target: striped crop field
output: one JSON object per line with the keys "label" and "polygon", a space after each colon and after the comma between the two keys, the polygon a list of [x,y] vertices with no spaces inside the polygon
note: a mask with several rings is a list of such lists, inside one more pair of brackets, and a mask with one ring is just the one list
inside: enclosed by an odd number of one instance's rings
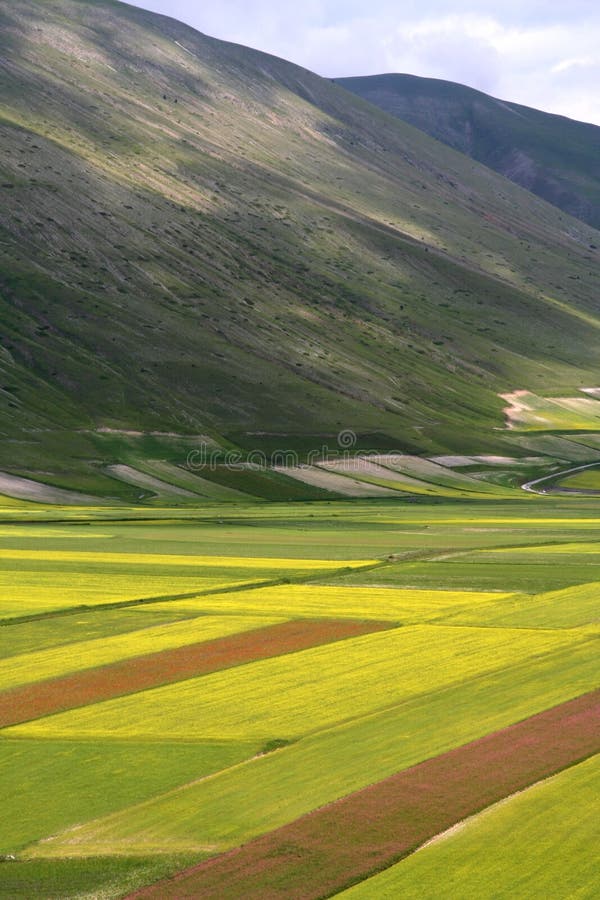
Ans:
{"label": "striped crop field", "polygon": [[[451,829],[402,862],[340,894],[342,900],[395,900],[400,896],[406,900],[437,900],[441,897],[486,897],[492,884],[495,898],[506,900],[524,896],[584,898],[593,896],[597,880],[596,852],[600,839],[600,754],[591,758],[520,793],[463,822],[459,828]],[[535,895],[524,883],[524,874],[531,871],[535,880]],[[440,875],[443,871],[444,888],[440,891]],[[548,828],[549,823],[560,823],[560,827]]]}
{"label": "striped crop field", "polygon": [[165,898],[198,897],[207,900],[233,900],[244,895],[251,900],[275,900],[283,894],[296,900],[313,900],[330,895],[411,853],[416,847],[481,809],[599,751],[600,691],[551,709],[476,741],[407,769],[254,840],[240,848],[197,865],[173,878],[135,893],[131,897],[158,900]]}
{"label": "striped crop field", "polygon": [[[403,491],[410,494],[450,497],[460,495],[463,488],[456,489],[440,484],[433,484],[426,481],[422,481],[407,474],[402,474],[394,469],[385,467],[366,458],[358,458],[347,460],[338,460],[321,464],[323,468],[337,475],[341,475],[371,486],[389,490]],[[477,492],[477,484],[474,491]]]}
{"label": "striped crop field", "polygon": [[[52,571],[40,571],[15,564],[14,568],[3,567],[0,573],[0,619],[19,618],[70,609],[119,603],[173,595],[192,594],[207,590],[217,590],[234,586],[240,586],[254,579],[233,576],[230,581],[225,572],[219,577],[182,577],[178,575],[115,573],[111,566],[106,566],[104,571],[89,572],[82,569],[57,568]],[[273,572],[262,572],[260,577],[266,580],[273,576]]]}
{"label": "striped crop field", "polygon": [[140,629],[124,634],[78,642],[66,653],[64,647],[59,647],[0,660],[0,691],[20,685],[52,678],[89,668],[106,665],[122,660],[171,649],[230,635],[252,628],[261,628],[284,621],[280,619],[257,617],[253,620],[248,617],[222,616],[204,616],[193,620]]}
{"label": "striped crop field", "polygon": [[566,561],[570,558],[581,559],[581,564],[594,563],[594,558],[600,556],[600,542],[583,542],[573,542],[535,546],[504,548],[499,548],[492,551],[478,551],[482,557],[498,556],[500,558],[507,555],[514,556],[516,560],[526,556],[527,561],[534,562],[536,557],[547,559],[555,556],[557,560]]}
{"label": "striped crop field", "polygon": [[63,647],[63,654],[68,653],[69,646],[103,637],[114,637],[118,635],[159,625],[167,624],[189,618],[188,614],[173,609],[157,610],[144,604],[114,608],[102,607],[102,616],[96,615],[100,607],[79,610],[63,615],[41,615],[30,619],[26,622],[12,619],[5,622],[0,628],[0,658],[3,662],[11,657],[35,653],[56,647]]}
{"label": "striped crop field", "polygon": [[[482,852],[490,856],[494,838],[483,830],[478,850],[478,813],[514,791],[572,765],[595,752],[600,568],[597,512],[591,499],[557,497],[481,500],[422,499],[411,503],[386,491],[375,498],[272,503],[230,500],[225,513],[214,506],[148,510],[93,508],[35,510],[45,521],[29,522],[30,508],[15,509],[0,527],[0,783],[5,813],[0,824],[0,855],[16,857],[1,869],[0,900],[122,899],[131,895],[268,899],[276,881],[280,896],[302,899],[362,889],[365,896],[411,896],[421,881],[432,898],[439,842],[413,854],[415,848],[467,816],[474,836],[457,860],[455,897],[486,896],[474,868]],[[522,897],[534,898],[537,874],[514,849],[514,857],[524,874]],[[591,807],[592,779],[583,778],[572,787],[578,804]],[[412,477],[445,479],[436,466],[409,461]],[[577,839],[583,881],[593,882],[588,845]],[[245,860],[257,840],[266,852],[231,874],[231,859]],[[514,835],[525,834],[527,808],[514,805]],[[437,779],[444,787],[427,809],[419,805]],[[533,813],[536,841],[544,842],[544,817]],[[567,858],[556,855],[554,879],[558,885]],[[506,864],[506,897],[514,888],[516,876]],[[475,747],[494,747],[480,765]],[[561,832],[557,816],[547,828]]]}
{"label": "striped crop field", "polygon": [[9,735],[60,737],[157,738],[166,733],[175,738],[205,740],[218,739],[245,740],[294,737],[403,702],[413,696],[579,642],[581,637],[567,632],[534,632],[508,629],[464,628],[419,625],[400,628],[309,650],[294,655],[261,662],[169,686],[42,719],[6,730]]}
{"label": "striped crop field", "polygon": [[[152,554],[152,564],[157,567],[167,566],[222,569],[223,568],[241,568],[250,570],[271,568],[280,571],[318,571],[331,568],[331,561],[319,559],[283,559],[271,558],[267,560],[258,558],[219,556],[203,556]],[[18,560],[18,561],[71,563],[73,566],[98,563],[110,565],[121,565],[134,570],[136,565],[148,565],[148,554],[138,554],[107,552],[16,550],[0,550],[0,559]],[[355,567],[375,562],[374,560],[347,560],[344,567]]]}
{"label": "striped crop field", "polygon": [[104,856],[120,852],[123,847],[134,853],[197,851],[208,846],[219,852],[229,849],[410,766],[474,740],[585,693],[597,684],[597,647],[590,641],[581,644],[414,698],[396,707],[346,722],[308,736],[273,753],[256,757],[209,780],[188,784],[138,805],[67,831],[27,850],[34,857]]}
{"label": "striped crop field", "polygon": [[180,682],[193,677],[246,664],[257,660],[271,658],[386,628],[384,624],[355,622],[347,620],[292,620],[259,626],[248,618],[248,630],[194,643],[123,659],[111,664],[85,668],[72,674],[18,686],[0,693],[0,727],[25,722],[67,709],[91,705],[115,697],[137,693],[160,685]]}
{"label": "striped crop field", "polygon": [[394,496],[395,490],[388,487],[381,486],[331,471],[321,467],[304,465],[291,468],[285,470],[286,474],[304,484],[321,489],[330,491],[343,496],[349,496],[355,498],[385,496]]}
{"label": "striped crop field", "polygon": [[142,553],[88,552],[77,550],[21,550],[0,548],[0,619],[33,615],[64,609],[190,594],[259,582],[332,573],[341,568],[352,569],[371,565],[374,560],[345,560],[341,563],[327,559],[273,558]]}

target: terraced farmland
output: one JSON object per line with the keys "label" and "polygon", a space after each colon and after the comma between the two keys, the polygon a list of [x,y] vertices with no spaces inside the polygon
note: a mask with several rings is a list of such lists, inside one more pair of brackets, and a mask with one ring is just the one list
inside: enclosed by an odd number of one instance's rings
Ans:
{"label": "terraced farmland", "polygon": [[[408,503],[390,498],[294,504],[234,503],[225,517],[209,507],[160,509],[138,522],[135,508],[120,516],[111,508],[69,510],[44,506],[45,524],[29,522],[30,508],[11,505],[13,522],[0,530],[0,554],[5,580],[0,640],[1,788],[8,813],[0,829],[0,852],[17,857],[8,866],[1,897],[124,897],[155,883],[151,896],[171,896],[161,879],[179,871],[193,871],[192,893],[172,896],[242,896],[240,883],[226,875],[230,851],[258,840],[269,847],[290,829],[292,845],[320,808],[345,810],[346,831],[371,841],[379,865],[389,866],[408,851],[407,859],[386,871],[382,890],[399,892],[419,881],[409,868],[444,842],[410,856],[410,851],[442,829],[513,791],[600,751],[600,734],[595,720],[600,612],[598,518],[592,499],[533,498],[535,509],[519,500]],[[478,744],[541,716],[551,730],[535,737],[543,767],[530,768],[509,785],[485,768],[489,785],[480,791],[472,769],[453,761],[461,805],[412,839],[407,850],[388,851],[398,812],[390,800],[372,837],[352,797],[369,797],[373,816],[389,786]],[[285,851],[275,883],[262,863],[243,881],[248,898],[319,896],[358,878],[370,897],[372,864],[354,869],[317,830],[319,854],[335,854],[317,866],[288,865]],[[573,839],[573,852],[588,854],[581,829]],[[577,790],[583,804],[593,782],[584,778]],[[518,742],[509,738],[506,752],[518,755]],[[529,881],[522,896],[537,896]],[[458,877],[471,878],[459,862]],[[570,739],[558,750],[558,736]]]}

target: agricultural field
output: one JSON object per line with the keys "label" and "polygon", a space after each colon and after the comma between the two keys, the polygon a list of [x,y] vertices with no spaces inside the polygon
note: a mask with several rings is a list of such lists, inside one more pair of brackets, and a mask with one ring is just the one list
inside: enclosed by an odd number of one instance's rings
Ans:
{"label": "agricultural field", "polygon": [[230,853],[201,862],[169,880],[144,889],[137,896],[149,898],[208,897],[277,896],[283,883],[288,896],[301,897],[330,896],[344,886],[389,864],[472,813],[570,764],[571,759],[587,755],[597,746],[590,720],[599,699],[596,692],[549,710],[445,754],[431,758],[257,838]]}
{"label": "agricultural field", "polygon": [[[523,873],[528,872],[534,887],[529,896],[592,897],[596,878],[595,851],[600,840],[600,758],[596,756],[513,797],[464,822],[459,829],[452,829],[401,863],[341,894],[344,900],[394,900],[399,896],[412,900],[437,900],[441,897],[488,897],[491,884],[496,898],[523,896]],[[548,828],[548,822],[561,822],[561,828]],[[444,887],[440,889],[440,872],[443,872]]]}
{"label": "agricultural field", "polygon": [[562,478],[557,481],[557,486],[563,489],[582,491],[600,491],[600,469],[594,468],[575,473]]}
{"label": "agricultural field", "polygon": [[528,391],[520,390],[502,396],[510,405],[504,410],[507,418],[513,427],[519,427],[529,430],[540,430],[544,431],[557,430],[575,430],[590,431],[597,430],[600,423],[600,407],[595,397],[571,397],[545,398]]}
{"label": "agricultural field", "polygon": [[[49,534],[49,547],[39,548],[44,542],[43,529],[32,542],[36,549],[24,549],[8,546],[0,549],[0,585],[2,592],[0,603],[0,619],[110,604],[184,596],[254,583],[268,583],[286,577],[323,573],[341,568],[336,562],[323,559],[194,555],[192,546],[184,541],[183,553],[153,553],[144,545],[127,552],[114,552],[113,547],[119,546],[119,534],[98,535],[73,532],[73,549],[51,549],[57,535]],[[348,569],[371,561],[344,560],[343,566]],[[103,550],[83,549],[86,544],[95,546],[97,541],[102,541]],[[166,548],[175,551],[174,542]]]}
{"label": "agricultural field", "polygon": [[[517,836],[531,814],[542,847],[545,809],[554,809],[566,791],[591,811],[593,777],[574,777],[600,749],[600,734],[596,722],[600,625],[600,520],[593,499],[561,497],[428,498],[420,493],[418,503],[396,497],[270,503],[242,500],[171,507],[63,507],[10,502],[1,510],[0,555],[3,583],[0,629],[0,784],[7,812],[0,827],[0,854],[4,854],[0,898],[35,898],[214,897],[313,897],[362,891],[362,897],[412,896],[423,879],[425,896],[436,896],[436,880],[447,839],[427,842],[466,819],[455,839],[471,836],[456,856],[457,897],[485,896],[470,861],[506,830]],[[553,858],[556,884],[592,884],[589,828],[569,828],[570,852],[583,858],[577,878],[564,871],[564,855]],[[536,862],[529,879],[517,884],[517,853],[514,869],[503,866],[505,896],[537,897]],[[243,844],[251,877],[230,875],[230,854]],[[423,464],[420,477],[441,477],[434,463]],[[387,460],[393,464],[417,474],[413,460]],[[424,777],[431,797],[409,787]],[[401,840],[395,822],[414,822]],[[362,827],[382,807],[375,831]],[[351,833],[352,861],[340,839]],[[480,764],[491,755],[503,764]],[[374,855],[359,849],[368,840]]]}

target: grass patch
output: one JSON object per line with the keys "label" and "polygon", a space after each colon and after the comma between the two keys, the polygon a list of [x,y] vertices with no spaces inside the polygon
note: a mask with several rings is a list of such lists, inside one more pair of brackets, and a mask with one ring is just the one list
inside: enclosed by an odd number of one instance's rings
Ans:
{"label": "grass patch", "polygon": [[67,827],[119,810],[235,764],[254,755],[257,745],[250,743],[234,743],[184,744],[170,742],[145,744],[93,741],[48,741],[10,740],[3,738],[0,742],[1,752],[0,778],[5,813],[0,826],[0,848],[2,853],[15,853],[30,843],[47,837]]}
{"label": "grass patch", "polygon": [[199,854],[189,855],[159,855],[144,857],[137,856],[131,857],[110,856],[80,859],[76,858],[51,860],[41,859],[18,860],[2,866],[2,883],[0,895],[13,900],[62,900],[66,898],[93,898],[97,900],[117,900],[129,892],[154,882],[198,861]]}

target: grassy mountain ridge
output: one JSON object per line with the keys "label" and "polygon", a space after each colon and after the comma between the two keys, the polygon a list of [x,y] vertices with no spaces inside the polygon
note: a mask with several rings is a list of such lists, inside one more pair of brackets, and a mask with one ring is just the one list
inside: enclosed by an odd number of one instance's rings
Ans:
{"label": "grassy mountain ridge", "polygon": [[251,446],[253,431],[288,435],[334,433],[341,428],[385,433],[400,450],[495,449],[501,441],[502,405],[498,392],[521,387],[548,393],[594,384],[600,355],[597,342],[597,232],[311,72],[265,54],[212,39],[167,18],[118,3],[71,0],[21,0],[0,6],[1,101],[0,106],[0,294],[2,330],[0,365],[1,466],[75,469],[106,459],[97,428],[231,435]]}
{"label": "grassy mountain ridge", "polygon": [[600,224],[600,127],[544,112],[515,103],[499,100],[480,91],[453,82],[402,74],[381,75],[335,79],[336,83],[441,141],[486,165],[572,215],[597,228]]}

